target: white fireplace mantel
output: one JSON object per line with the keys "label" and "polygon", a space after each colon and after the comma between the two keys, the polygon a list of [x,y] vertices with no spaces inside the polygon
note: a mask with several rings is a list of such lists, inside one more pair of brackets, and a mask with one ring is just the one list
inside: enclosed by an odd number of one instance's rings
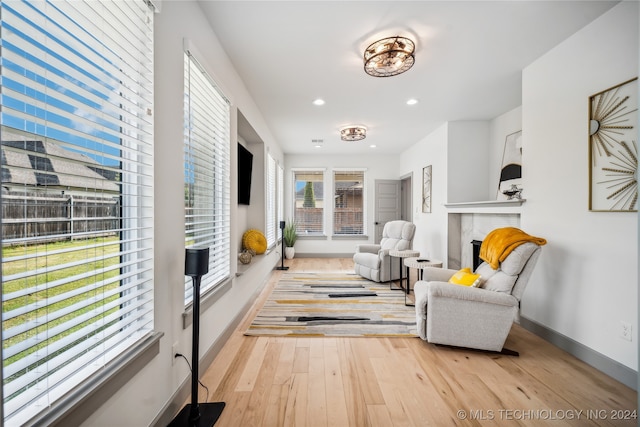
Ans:
{"label": "white fireplace mantel", "polygon": [[527,199],[513,199],[511,200],[501,200],[479,201],[467,202],[445,203],[444,205],[450,213],[482,213],[507,214],[520,213],[520,207]]}

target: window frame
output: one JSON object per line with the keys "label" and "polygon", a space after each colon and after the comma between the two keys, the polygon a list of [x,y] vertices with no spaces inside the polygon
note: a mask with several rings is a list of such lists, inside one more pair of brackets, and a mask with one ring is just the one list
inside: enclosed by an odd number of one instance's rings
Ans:
{"label": "window frame", "polygon": [[[66,342],[38,339],[48,347],[37,351],[50,357],[67,360],[67,364],[58,366],[59,372],[51,370],[52,361],[45,365],[46,384],[53,384],[35,398],[46,403],[36,405],[33,400],[20,404],[22,408],[8,413],[3,389],[3,422],[49,424],[62,418],[79,404],[96,406],[93,391],[115,386],[121,373],[135,371],[139,357],[157,353],[162,334],[154,331],[153,244],[153,9],[146,1],[121,3],[105,2],[44,4],[45,8],[23,2],[1,3],[3,28],[13,25],[17,30],[3,35],[3,110],[2,128],[23,136],[25,143],[37,137],[52,150],[70,149],[69,155],[57,155],[57,161],[91,167],[107,181],[117,182],[120,201],[118,229],[95,228],[81,233],[86,237],[116,230],[118,247],[116,255],[99,254],[93,257],[96,261],[117,258],[118,275],[110,280],[118,285],[113,294],[117,299],[113,341],[119,343],[110,348],[108,342],[94,348],[96,355],[90,365],[83,363],[89,339],[79,339],[61,347]],[[10,39],[33,22],[30,38],[34,29],[39,32],[38,47],[25,41],[20,49],[31,49],[30,53],[13,62],[30,73],[21,75],[25,91],[15,98],[34,108],[23,109],[18,115],[7,104],[8,65],[13,57],[7,47]],[[107,281],[88,274],[97,271],[85,257],[82,264],[73,259],[49,267],[57,271],[73,266],[86,266],[89,280],[86,286],[60,294],[60,300],[89,286],[99,286]],[[106,17],[114,18],[105,22],[126,21],[140,25],[100,27],[110,38],[98,39],[91,27]],[[131,303],[143,293],[145,298],[136,302],[142,310],[134,319],[145,324],[133,330],[122,324],[133,312]],[[42,157],[51,159],[38,167],[38,160],[30,167],[34,170],[52,172],[53,153],[46,151]],[[36,49],[46,49],[57,62],[44,65]],[[53,179],[46,179],[42,188],[49,193],[59,191]],[[47,276],[42,287],[46,290],[63,282]],[[97,67],[97,55],[114,55],[103,66]],[[58,329],[64,332],[71,331],[73,322],[65,320]],[[59,181],[64,175],[71,176],[70,167],[55,171]],[[86,194],[100,194],[97,187],[86,187]],[[72,284],[80,274],[73,273],[64,279]],[[25,19],[12,21],[12,8]],[[94,339],[110,340],[108,334],[95,334]],[[52,219],[44,211],[38,221],[45,222]],[[49,297],[47,309],[53,314],[53,298]],[[99,298],[84,298],[77,301],[107,301]],[[33,102],[39,90],[46,98]],[[88,217],[87,223],[104,220],[96,217]],[[52,252],[46,252],[44,256],[34,255],[47,261]],[[106,317],[105,308],[100,308],[97,316]],[[80,189],[66,189],[69,197]],[[93,44],[108,48],[99,53]],[[95,34],[93,39],[82,38],[86,33]],[[51,234],[44,237],[44,243],[57,235]],[[43,335],[54,334],[50,326]],[[28,395],[20,394],[15,399],[26,399]],[[86,160],[74,157],[79,151]],[[68,234],[73,238],[72,220]],[[59,250],[73,254],[76,249]],[[2,336],[4,342],[6,330],[3,323]],[[14,128],[20,120],[25,126]],[[2,367],[3,380],[8,369]],[[3,275],[3,287],[9,279]],[[133,33],[125,34],[122,29],[128,29]],[[19,120],[7,119],[12,114]],[[92,68],[85,65],[94,60]],[[138,10],[125,9],[131,5]],[[86,325],[99,324],[96,320]],[[68,236],[61,232],[57,237]],[[59,380],[48,375],[58,375]]]}
{"label": "window frame", "polygon": [[[292,218],[296,225],[296,229],[298,234],[298,238],[316,238],[320,237],[324,238],[328,235],[326,234],[327,226],[327,213],[326,204],[327,174],[325,168],[291,168],[292,186]],[[312,182],[318,182],[322,184],[322,211],[320,215],[315,215],[321,217],[321,222],[316,224],[321,229],[318,231],[310,231],[302,228],[304,222],[300,220],[297,211],[297,194],[299,190],[296,189],[297,181],[296,176],[305,174],[306,173],[311,176],[316,175],[320,175],[322,179],[311,181]]]}
{"label": "window frame", "polygon": [[[331,176],[332,182],[332,198],[333,202],[331,208],[332,238],[361,238],[367,236],[367,185],[367,168],[333,168]],[[336,175],[342,173],[362,173],[362,193],[361,197],[362,209],[362,231],[359,233],[337,233],[335,230],[337,221],[336,218],[336,205],[337,199],[340,195],[338,193]]]}
{"label": "window frame", "polygon": [[[184,77],[185,85],[185,103],[187,103],[187,71],[193,64],[198,70],[195,75],[203,78],[204,82],[209,84],[214,94],[200,94],[200,96],[212,95],[216,97],[215,102],[223,102],[216,107],[225,109],[222,123],[213,123],[213,126],[222,124],[223,129],[216,128],[216,137],[211,153],[219,152],[210,159],[213,169],[210,174],[221,182],[214,182],[214,193],[211,197],[214,205],[211,209],[211,217],[208,221],[212,222],[212,236],[218,236],[205,241],[210,250],[209,255],[209,272],[202,277],[200,292],[202,298],[222,288],[231,278],[231,131],[231,104],[221,87],[198,59],[200,55],[186,38],[184,44],[185,73]],[[193,285],[190,277],[185,277],[185,309],[190,311],[193,301]],[[185,207],[185,247],[202,246],[201,242],[192,243],[187,233],[188,224],[186,206]],[[188,116],[185,105],[185,132],[184,136],[185,156],[187,151],[188,139],[192,137],[192,133],[188,131],[189,124],[187,124]],[[216,202],[223,205],[215,208]],[[216,215],[221,215],[222,219],[216,219]],[[221,221],[221,227],[215,224]],[[186,327],[186,320],[182,326]],[[188,164],[185,158],[185,166]],[[212,121],[207,124],[212,125]]]}

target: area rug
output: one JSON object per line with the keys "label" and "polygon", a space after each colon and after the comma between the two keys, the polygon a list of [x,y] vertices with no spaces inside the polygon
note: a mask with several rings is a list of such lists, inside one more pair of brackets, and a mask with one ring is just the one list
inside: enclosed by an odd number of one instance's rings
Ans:
{"label": "area rug", "polygon": [[256,316],[245,335],[260,336],[286,336],[309,337],[314,336],[337,337],[410,337],[417,336],[417,332],[414,307],[405,306],[403,291],[396,289],[389,290],[389,283],[376,283],[351,274],[301,273],[285,272],[262,308]]}

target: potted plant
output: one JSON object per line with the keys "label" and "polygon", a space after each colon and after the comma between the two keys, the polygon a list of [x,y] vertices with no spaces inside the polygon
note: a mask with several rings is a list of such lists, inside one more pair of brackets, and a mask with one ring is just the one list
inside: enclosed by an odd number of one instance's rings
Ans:
{"label": "potted plant", "polygon": [[285,245],[285,256],[287,259],[291,259],[294,257],[295,253],[294,245],[297,239],[296,225],[295,222],[289,221],[285,227],[283,231],[283,237]]}

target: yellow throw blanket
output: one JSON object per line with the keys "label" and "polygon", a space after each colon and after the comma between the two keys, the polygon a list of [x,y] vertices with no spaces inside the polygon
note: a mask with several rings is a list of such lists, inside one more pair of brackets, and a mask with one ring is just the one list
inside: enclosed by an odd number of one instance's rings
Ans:
{"label": "yellow throw blanket", "polygon": [[479,257],[490,265],[493,269],[497,269],[502,261],[518,246],[527,242],[532,242],[541,246],[546,244],[546,239],[532,236],[517,228],[511,227],[506,227],[493,230],[484,239],[480,249]]}

